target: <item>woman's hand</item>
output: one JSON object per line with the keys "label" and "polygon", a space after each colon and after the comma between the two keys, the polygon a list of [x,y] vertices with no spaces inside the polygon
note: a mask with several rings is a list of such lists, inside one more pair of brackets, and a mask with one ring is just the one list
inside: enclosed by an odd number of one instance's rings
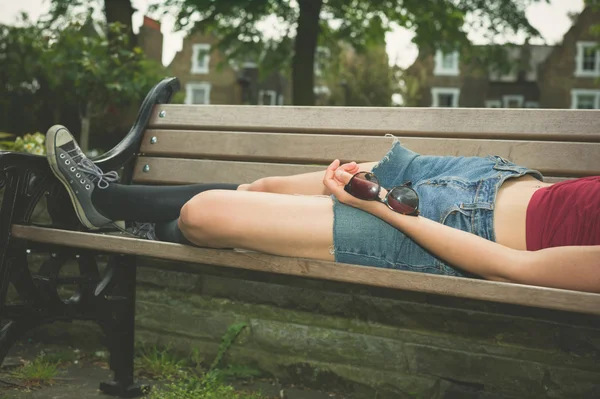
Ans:
{"label": "woman's hand", "polygon": [[353,175],[360,171],[356,162],[340,165],[340,161],[336,159],[327,168],[324,178],[323,183],[334,196],[342,203],[351,206],[366,210],[367,206],[377,202],[373,201],[367,201],[361,200],[351,195],[344,190],[344,186],[349,182]]}

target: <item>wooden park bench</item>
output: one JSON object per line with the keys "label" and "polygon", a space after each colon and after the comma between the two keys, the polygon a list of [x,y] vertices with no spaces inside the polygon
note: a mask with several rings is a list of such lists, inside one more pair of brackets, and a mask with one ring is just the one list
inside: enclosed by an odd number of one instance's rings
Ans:
{"label": "wooden park bench", "polygon": [[[267,176],[287,175],[322,170],[334,158],[362,162],[380,160],[392,144],[388,134],[399,137],[403,145],[421,154],[475,156],[500,155],[516,163],[541,171],[551,181],[600,174],[600,111],[517,109],[449,109],[229,106],[167,105],[172,95],[180,87],[176,79],[165,79],[147,95],[134,126],[120,144],[95,160],[104,171],[121,169],[122,181],[135,184],[241,183]],[[140,393],[133,380],[133,355],[136,285],[136,259],[141,256],[206,265],[346,283],[350,285],[419,292],[429,295],[517,305],[538,312],[566,313],[597,321],[600,314],[600,294],[416,273],[249,252],[209,249],[131,238],[119,235],[85,231],[77,222],[67,194],[51,173],[44,157],[18,153],[0,153],[0,185],[4,190],[0,219],[0,315],[3,326],[0,337],[0,360],[4,357],[13,343],[27,331],[41,324],[59,320],[85,319],[97,321],[107,334],[114,380],[101,386],[102,391],[119,396],[133,396]],[[30,221],[34,208],[43,196],[52,220],[52,225],[37,225]],[[80,276],[64,277],[58,272],[69,261],[78,261]],[[29,251],[48,255],[37,272],[28,265]],[[76,285],[79,291],[67,300],[61,300],[58,291],[66,284]],[[109,256],[108,265],[102,274],[96,260],[98,255]],[[6,302],[9,282],[20,300]]]}

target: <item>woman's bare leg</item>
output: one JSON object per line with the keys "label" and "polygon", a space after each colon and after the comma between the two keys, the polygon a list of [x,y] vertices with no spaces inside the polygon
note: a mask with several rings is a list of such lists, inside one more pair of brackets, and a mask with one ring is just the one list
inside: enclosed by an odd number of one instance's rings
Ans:
{"label": "woman's bare leg", "polygon": [[[322,183],[325,171],[321,171],[289,176],[279,176],[263,178],[249,184],[243,184],[237,189],[241,191],[251,191],[286,194],[319,195],[329,195],[331,194]],[[369,162],[358,164],[360,171],[365,171],[370,172],[378,162]]]}
{"label": "woman's bare leg", "polygon": [[298,196],[256,192],[211,190],[200,193],[182,207],[179,222],[179,227],[186,238],[196,245],[215,248],[241,248],[284,256],[302,257],[334,261],[334,257],[330,252],[333,242],[333,206],[331,198],[319,196]]}

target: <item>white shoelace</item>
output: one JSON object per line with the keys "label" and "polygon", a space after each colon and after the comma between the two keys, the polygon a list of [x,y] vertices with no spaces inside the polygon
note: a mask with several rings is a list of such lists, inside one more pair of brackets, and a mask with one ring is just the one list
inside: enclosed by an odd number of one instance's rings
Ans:
{"label": "white shoelace", "polygon": [[75,152],[75,154],[71,156],[76,165],[77,170],[86,175],[90,181],[95,182],[96,186],[101,189],[106,189],[111,182],[116,182],[119,177],[117,171],[104,172],[96,165],[91,160],[86,157],[78,147],[66,152],[69,153]]}

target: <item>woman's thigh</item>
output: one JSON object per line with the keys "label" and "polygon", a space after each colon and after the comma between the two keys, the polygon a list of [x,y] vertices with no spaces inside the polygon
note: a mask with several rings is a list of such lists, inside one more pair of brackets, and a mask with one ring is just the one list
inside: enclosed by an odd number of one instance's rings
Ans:
{"label": "woman's thigh", "polygon": [[219,248],[240,248],[284,256],[291,256],[327,260],[334,260],[331,250],[333,242],[333,218],[332,199],[326,196],[287,195],[270,193],[235,191],[211,190],[197,195],[182,207],[180,218],[180,226],[186,238],[198,245]]}

